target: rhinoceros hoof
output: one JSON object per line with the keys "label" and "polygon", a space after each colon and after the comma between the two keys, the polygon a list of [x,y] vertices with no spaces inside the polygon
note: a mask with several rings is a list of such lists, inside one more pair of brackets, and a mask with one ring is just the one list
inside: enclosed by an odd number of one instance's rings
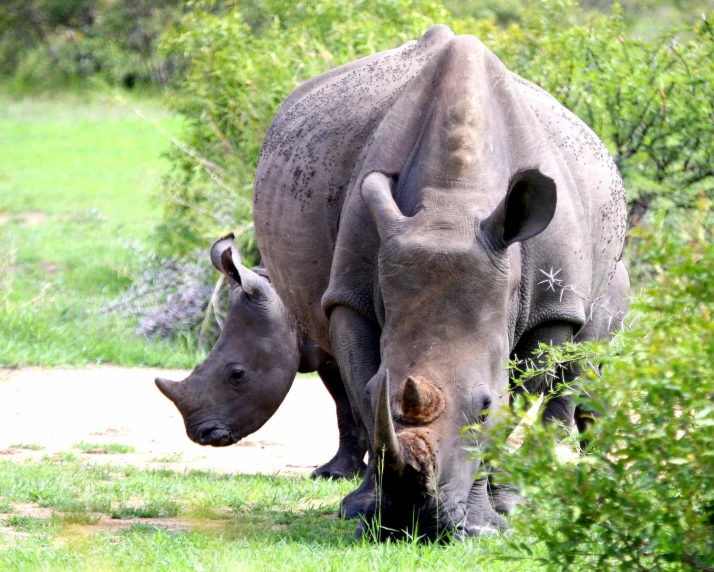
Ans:
{"label": "rhinoceros hoof", "polygon": [[[469,523],[468,528],[472,529],[476,532],[483,532],[487,530],[494,531],[496,534],[507,531],[509,527],[507,520],[499,514],[494,512],[477,522]],[[473,536],[473,534],[469,534],[469,536]],[[491,535],[491,532],[487,533]]]}
{"label": "rhinoceros hoof", "polygon": [[495,514],[487,521],[476,523],[468,523],[464,526],[459,528],[455,535],[457,539],[463,540],[469,537],[486,537],[495,536],[501,534],[509,534],[508,523],[499,515]]}
{"label": "rhinoceros hoof", "polygon": [[358,518],[366,514],[368,510],[374,503],[374,485],[369,480],[365,480],[360,487],[346,496],[343,500],[340,506],[339,513],[340,517],[346,519],[353,519]]}
{"label": "rhinoceros hoof", "polygon": [[352,455],[339,452],[328,462],[314,470],[311,474],[311,478],[340,479],[350,479],[355,477],[364,475],[366,468],[365,463],[361,460]]}

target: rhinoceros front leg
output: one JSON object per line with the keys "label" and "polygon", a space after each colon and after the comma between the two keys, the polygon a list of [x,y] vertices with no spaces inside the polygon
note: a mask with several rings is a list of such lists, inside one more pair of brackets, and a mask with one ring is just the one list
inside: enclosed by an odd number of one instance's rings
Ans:
{"label": "rhinoceros front leg", "polygon": [[[541,376],[528,382],[526,389],[529,393],[542,393],[549,397],[543,415],[543,421],[547,423],[554,422],[559,422],[569,427],[574,423],[574,408],[572,395],[567,392],[563,392],[559,386],[568,385],[579,375],[580,371],[578,367],[564,367],[553,373],[558,384],[554,384],[552,378]],[[523,359],[530,359],[538,348],[540,343],[557,346],[573,340],[576,325],[565,322],[555,322],[542,325],[527,332],[522,336],[513,353],[517,357]],[[540,365],[538,358],[533,358],[536,366]]]}
{"label": "rhinoceros front leg", "polygon": [[[468,500],[477,505],[469,511],[476,515],[483,514],[490,515],[490,510],[506,515],[510,514],[522,500],[514,487],[507,483],[500,482],[496,483],[492,477],[488,477],[487,496],[479,490],[479,494],[473,493]],[[544,423],[560,422],[569,427],[573,424],[575,408],[572,395],[561,391],[556,387],[551,386],[549,381],[544,378],[534,380],[527,388],[529,392],[540,392],[552,395],[547,403],[543,416]],[[572,339],[574,331],[574,325],[564,322],[557,322],[538,327],[523,335],[513,354],[520,357],[531,356],[541,342],[553,345],[559,345]],[[580,371],[577,367],[567,367],[556,373],[556,378],[561,379],[569,385],[579,375]],[[477,481],[474,485],[474,489],[479,489],[484,486]],[[488,508],[477,503],[489,502]],[[469,516],[469,524],[475,517]]]}
{"label": "rhinoceros front leg", "polygon": [[372,448],[372,435],[374,423],[370,402],[366,390],[367,383],[378,371],[380,364],[380,333],[376,324],[351,308],[339,305],[333,309],[330,316],[330,336],[332,345],[339,367],[355,420],[366,435],[370,436],[368,444],[369,462],[364,480],[360,487],[345,497],[341,503],[340,514],[345,518],[355,518],[364,513],[374,499],[376,486],[374,460]]}
{"label": "rhinoceros front leg", "polygon": [[[623,263],[619,261],[605,294],[599,304],[595,306],[592,318],[578,334],[575,342],[589,341],[611,337],[623,328],[624,320],[628,310],[628,297],[630,290],[630,280],[626,269]],[[583,435],[591,427],[598,415],[596,411],[584,404],[578,404],[575,409],[574,415],[579,434]],[[589,443],[585,440],[580,441],[581,452],[586,450]]]}
{"label": "rhinoceros front leg", "polygon": [[488,477],[481,477],[475,481],[469,493],[467,501],[466,521],[465,525],[462,529],[466,536],[486,536],[495,534],[508,529],[508,524],[504,518],[494,509],[494,505],[488,481]]}
{"label": "rhinoceros front leg", "polygon": [[331,360],[323,363],[319,366],[317,371],[329,393],[335,401],[337,421],[339,433],[339,444],[337,452],[331,460],[313,471],[312,476],[318,478],[327,478],[336,479],[363,476],[366,468],[364,458],[368,448],[368,438],[365,432],[355,420],[346,390],[336,362]]}

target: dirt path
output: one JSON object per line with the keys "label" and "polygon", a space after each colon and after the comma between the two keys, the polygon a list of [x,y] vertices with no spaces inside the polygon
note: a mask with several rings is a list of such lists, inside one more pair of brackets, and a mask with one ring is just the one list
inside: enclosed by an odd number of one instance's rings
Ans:
{"label": "dirt path", "polygon": [[[210,469],[228,472],[257,473],[306,473],[330,459],[336,450],[338,441],[333,402],[318,378],[297,378],[288,396],[274,417],[259,431],[233,446],[225,448],[202,447],[190,441],[185,433],[182,418],[173,405],[156,388],[153,381],[156,375],[178,380],[188,375],[185,371],[102,366],[83,369],[55,369],[29,368],[18,370],[0,370],[0,458],[23,459],[70,451],[88,461],[172,469]],[[136,452],[127,454],[86,454],[72,447],[81,441],[99,444],[117,443],[132,446]],[[44,449],[35,451],[12,447],[21,444],[38,444]]]}

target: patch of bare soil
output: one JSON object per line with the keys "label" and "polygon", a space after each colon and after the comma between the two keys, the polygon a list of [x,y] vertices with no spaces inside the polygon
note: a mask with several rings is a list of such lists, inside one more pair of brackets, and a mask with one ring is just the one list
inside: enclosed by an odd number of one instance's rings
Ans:
{"label": "patch of bare soil", "polygon": [[20,226],[27,227],[34,227],[39,225],[44,221],[47,216],[47,214],[43,212],[26,212],[12,215],[8,214],[0,214],[0,226],[2,226],[13,220],[18,222]]}
{"label": "patch of bare soil", "polygon": [[[192,442],[186,436],[181,416],[174,406],[156,388],[153,379],[158,376],[181,380],[189,373],[184,371],[100,366],[82,369],[57,369],[29,368],[17,370],[0,370],[0,450],[3,459],[21,460],[70,451],[89,463],[105,463],[180,470],[199,469],[241,473],[308,473],[331,458],[337,448],[338,438],[333,401],[318,378],[299,378],[275,416],[258,431],[236,445],[225,448],[203,447]],[[132,446],[137,453],[88,455],[72,447],[81,441],[101,445],[116,443]],[[19,444],[34,444],[42,446],[43,450],[29,450],[10,446]]]}
{"label": "patch of bare soil", "polygon": [[[115,518],[99,513],[91,513],[86,515],[89,520],[86,524],[72,523],[59,540],[61,542],[72,536],[85,536],[103,531],[114,532],[130,528],[136,525],[161,528],[171,531],[190,531],[197,528],[205,529],[210,528],[217,528],[223,525],[228,517],[221,515],[216,519],[204,519],[194,520],[182,517],[142,518]],[[28,517],[45,520],[64,513],[55,511],[50,508],[41,507],[31,503],[13,503],[11,513],[0,513],[0,522],[4,522],[10,517]],[[28,538],[33,534],[22,530],[17,530],[13,525],[0,526],[0,536],[24,538]]]}
{"label": "patch of bare soil", "polygon": [[[53,513],[52,508],[41,507],[36,504],[30,503],[14,503],[12,506],[12,516],[29,517],[41,519],[45,519],[51,517]],[[0,514],[0,520],[9,516],[8,514]]]}

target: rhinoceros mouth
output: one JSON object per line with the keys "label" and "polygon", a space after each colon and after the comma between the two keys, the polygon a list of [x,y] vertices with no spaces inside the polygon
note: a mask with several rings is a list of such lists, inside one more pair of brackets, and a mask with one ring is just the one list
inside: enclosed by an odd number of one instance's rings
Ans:
{"label": "rhinoceros mouth", "polygon": [[190,439],[199,444],[204,446],[223,447],[232,445],[240,441],[242,435],[233,432],[229,426],[221,423],[204,423],[206,422],[187,428],[187,432]]}
{"label": "rhinoceros mouth", "polygon": [[397,540],[417,540],[423,542],[447,542],[450,538],[463,539],[472,535],[465,517],[466,504],[462,503],[457,506],[451,506],[447,503],[440,502],[431,498],[424,504],[401,503],[401,499],[382,495],[381,502],[375,499],[364,515],[363,522],[357,527],[356,536],[361,537],[370,527],[375,526],[370,534],[376,533],[378,539],[383,541],[388,539]]}

